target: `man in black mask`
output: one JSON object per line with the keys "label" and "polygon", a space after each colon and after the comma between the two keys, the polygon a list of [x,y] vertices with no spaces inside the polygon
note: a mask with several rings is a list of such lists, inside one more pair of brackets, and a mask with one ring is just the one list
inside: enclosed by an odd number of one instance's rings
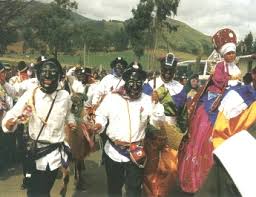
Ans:
{"label": "man in black mask", "polygon": [[112,73],[105,76],[100,82],[98,86],[92,101],[92,104],[96,104],[99,102],[103,95],[104,95],[112,91],[114,91],[124,85],[124,81],[122,79],[122,75],[124,71],[128,66],[128,64],[125,59],[121,57],[118,57],[114,59],[110,64],[112,71]]}
{"label": "man in black mask", "polygon": [[149,121],[153,124],[154,120],[159,120],[164,117],[163,108],[162,104],[155,104],[151,101],[151,97],[143,93],[142,90],[143,83],[146,78],[146,72],[141,69],[135,62],[123,73],[122,78],[125,82],[124,86],[117,91],[106,95],[106,96],[99,107],[96,111],[96,128],[97,132],[102,132],[105,128],[108,121],[110,122],[106,130],[107,141],[104,147],[105,157],[105,164],[107,177],[108,191],[108,196],[122,196],[122,188],[125,183],[126,189],[126,196],[131,197],[137,197],[141,196],[141,189],[143,177],[143,164],[139,164],[133,160],[129,152],[141,147],[145,136],[145,129]]}
{"label": "man in black mask", "polygon": [[34,89],[30,89],[23,94],[15,105],[6,115],[2,122],[2,127],[5,132],[12,132],[18,123],[28,123],[29,135],[32,140],[32,144],[36,144],[36,146],[31,146],[34,153],[30,161],[34,161],[34,165],[29,165],[26,172],[27,183],[27,196],[50,196],[50,192],[56,178],[59,166],[68,167],[68,152],[64,140],[65,136],[64,127],[66,123],[71,129],[75,129],[75,123],[74,116],[70,113],[71,105],[72,103],[68,92],[59,88],[59,84],[62,74],[62,69],[60,64],[56,59],[52,58],[40,63],[37,70],[37,75],[40,85]]}
{"label": "man in black mask", "polygon": [[41,65],[39,65],[37,72],[37,76],[40,83],[40,89],[45,93],[50,94],[54,92],[57,88],[61,79],[62,75],[63,77],[63,72],[60,64],[56,59],[52,58],[48,60],[41,63]]}
{"label": "man in black mask", "polygon": [[176,70],[177,64],[177,60],[173,54],[167,54],[167,56],[166,57],[161,59],[160,61],[161,69],[161,78],[165,84],[166,83],[167,83],[171,81],[174,77]]}
{"label": "man in black mask", "polygon": [[146,80],[143,78],[146,78],[145,73],[136,71],[138,70],[142,70],[140,64],[135,62],[132,62],[127,70],[127,72],[125,72],[123,76],[123,81],[124,79],[125,83],[124,87],[127,95],[131,100],[135,100],[139,98],[141,96],[143,88],[143,82]]}
{"label": "man in black mask", "polygon": [[[165,55],[167,56],[160,59],[160,76],[155,78],[149,82],[152,89],[152,97],[155,96],[164,107],[165,119],[165,123],[166,127],[172,127],[173,133],[175,132],[176,136],[181,136],[185,133],[187,128],[186,113],[185,106],[187,97],[186,92],[183,85],[174,79],[175,74],[177,65],[177,59],[172,52]],[[146,194],[148,196],[168,196],[168,195],[174,187],[177,174],[176,168],[172,167],[177,165],[177,151],[180,141],[181,137],[176,139],[169,137],[167,142],[165,146],[158,142],[155,138],[160,139],[162,138],[161,134],[156,132],[154,138],[150,139],[149,137],[147,145],[148,152],[150,152],[153,158],[154,155],[161,155],[160,159],[149,159],[148,164],[149,168],[145,170],[144,178],[145,188],[149,188]],[[164,169],[157,163],[167,163]],[[176,142],[176,147],[170,145],[174,144],[170,141],[172,140]],[[152,173],[158,178],[152,179]],[[159,166],[155,168],[150,168],[150,166]]]}

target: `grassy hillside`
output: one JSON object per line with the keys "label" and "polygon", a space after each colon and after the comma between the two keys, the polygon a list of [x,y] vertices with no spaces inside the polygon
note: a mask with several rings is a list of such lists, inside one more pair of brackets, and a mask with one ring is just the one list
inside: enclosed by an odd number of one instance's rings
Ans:
{"label": "grassy hillside", "polygon": [[[209,54],[212,47],[210,37],[192,28],[186,24],[176,20],[170,19],[169,23],[176,25],[179,29],[175,32],[171,32],[171,33],[166,30],[162,30],[162,35],[159,35],[158,40],[158,48],[154,56],[152,50],[146,49],[145,54],[140,60],[146,69],[154,69],[158,64],[156,58],[160,56],[164,56],[169,51],[173,52],[181,61],[186,60],[196,59],[199,53],[203,57],[201,58],[206,58]],[[85,17],[73,11],[72,16],[70,23],[74,23],[79,24],[84,23],[101,33],[108,33],[112,34],[124,26],[124,22],[114,20],[110,21],[102,20],[93,20]],[[109,70],[109,64],[111,60],[118,56],[122,56],[126,58],[129,62],[133,61],[135,57],[131,49],[126,51],[105,53],[101,52],[93,53],[86,54],[85,62],[87,66],[94,67],[102,67]],[[22,55],[22,40],[21,40],[15,44],[13,44],[8,47],[9,51],[16,52],[11,54],[7,54],[5,57],[1,57],[0,60],[10,62],[14,65],[20,60],[24,60],[29,63],[34,62],[35,59],[39,54],[34,55],[30,54]],[[60,54],[59,59],[62,63],[69,66],[77,64],[81,62],[83,63],[83,52],[78,52],[74,53],[77,55],[64,55]],[[39,2],[33,2],[26,10],[27,13],[37,12],[38,10],[47,8],[48,4],[44,4]],[[18,20],[22,25],[22,16]]]}
{"label": "grassy hillside", "polygon": [[[110,70],[110,62],[115,58],[119,56],[121,56],[125,58],[129,63],[135,60],[134,53],[130,50],[126,50],[128,51],[119,52],[115,52],[103,53],[105,52],[89,53],[91,54],[85,56],[85,65],[92,68],[103,68],[107,70]],[[3,62],[9,63],[13,66],[16,66],[18,61],[24,60],[27,64],[31,63],[36,61],[35,60],[39,55],[40,54],[29,55],[23,56],[25,55],[9,54],[2,57],[0,57],[0,61]],[[83,58],[82,53],[81,51],[81,55],[71,56],[73,55],[65,55],[61,54],[58,58],[62,65],[65,66],[63,65],[70,67],[81,63],[83,67]],[[159,68],[159,64],[156,60],[153,65],[152,62],[152,50],[146,50],[146,51],[145,55],[141,58],[140,62],[142,63],[144,69],[149,70],[156,70]],[[192,54],[177,51],[173,51],[176,56],[178,57],[179,61],[191,60],[195,60],[196,56]],[[158,50],[156,55],[159,56],[164,56],[166,52],[163,50]],[[207,56],[203,56],[204,59]]]}
{"label": "grassy hillside", "polygon": [[[159,34],[158,40],[159,40],[158,48],[185,52],[195,54],[207,54],[211,52],[212,46],[211,42],[210,37],[192,28],[188,25],[182,22],[176,20],[170,19],[169,23],[178,27],[178,32],[169,32],[165,30],[161,33],[164,35],[165,39]],[[95,20],[87,18],[73,11],[72,16],[72,20],[69,22],[78,24],[85,23],[90,27],[98,32],[103,33],[108,33],[112,34],[119,29],[124,26],[124,22],[120,21],[113,20],[109,21],[103,20]],[[27,12],[32,10],[36,13],[36,10],[42,9],[49,5],[38,2],[35,2],[27,8]]]}
{"label": "grassy hillside", "polygon": [[171,19],[169,22],[174,25],[178,27],[177,31],[175,32],[168,32],[166,29],[163,33],[168,43],[161,38],[161,36],[160,35],[158,39],[160,40],[159,48],[165,48],[167,44],[169,45],[171,49],[179,51],[181,51],[194,54],[205,54],[209,53],[212,49],[212,46],[210,36],[208,36],[192,28],[186,24],[182,22],[175,20]]}

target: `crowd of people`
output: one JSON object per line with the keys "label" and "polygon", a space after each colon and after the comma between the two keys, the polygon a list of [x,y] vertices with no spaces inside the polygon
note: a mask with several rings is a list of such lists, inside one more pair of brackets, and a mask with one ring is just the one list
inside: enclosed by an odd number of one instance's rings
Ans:
{"label": "crowd of people", "polygon": [[[254,109],[256,98],[256,67],[242,79],[239,67],[235,64],[237,39],[235,33],[230,29],[225,28],[218,31],[213,37],[214,48],[224,58],[215,67],[207,82],[200,86],[199,74],[195,73],[190,76],[183,75],[179,80],[175,80],[175,76],[178,60],[173,53],[168,53],[160,59],[158,72],[147,73],[139,62],[128,63],[123,57],[117,57],[110,64],[111,72],[93,72],[91,68],[78,66],[63,69],[58,59],[41,56],[30,66],[23,61],[19,62],[17,66],[17,73],[14,77],[8,67],[0,63],[0,116],[2,124],[0,131],[0,158],[0,170],[4,170],[12,162],[22,162],[24,178],[21,189],[27,189],[27,196],[49,196],[57,175],[60,170],[63,174],[64,187],[69,181],[69,166],[71,161],[75,162],[76,188],[81,190],[85,189],[84,159],[90,152],[94,151],[97,143],[95,135],[99,135],[100,142],[103,146],[102,157],[102,163],[105,167],[107,181],[108,197],[122,196],[125,187],[125,195],[129,197],[151,196],[160,197],[168,196],[175,187],[188,195],[197,196],[256,196],[252,183],[246,185],[245,176],[239,175],[239,165],[232,166],[232,162],[238,162],[237,157],[230,157],[228,161],[226,155],[232,155],[232,147],[239,146],[234,141],[240,138],[246,140],[253,145],[255,116]],[[256,164],[256,160],[249,157],[244,157],[246,162]],[[253,171],[247,174],[251,183],[254,175]],[[245,152],[247,147],[241,145],[241,149]],[[65,197],[65,187],[60,194]]]}

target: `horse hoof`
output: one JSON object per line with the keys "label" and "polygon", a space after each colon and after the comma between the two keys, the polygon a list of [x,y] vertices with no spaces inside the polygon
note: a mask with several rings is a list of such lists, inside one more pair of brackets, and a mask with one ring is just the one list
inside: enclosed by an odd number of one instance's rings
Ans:
{"label": "horse hoof", "polygon": [[82,184],[77,184],[76,187],[77,190],[81,191],[86,192],[87,190],[86,186]]}
{"label": "horse hoof", "polygon": [[66,196],[67,188],[62,188],[59,194],[62,196],[60,197],[65,197]]}

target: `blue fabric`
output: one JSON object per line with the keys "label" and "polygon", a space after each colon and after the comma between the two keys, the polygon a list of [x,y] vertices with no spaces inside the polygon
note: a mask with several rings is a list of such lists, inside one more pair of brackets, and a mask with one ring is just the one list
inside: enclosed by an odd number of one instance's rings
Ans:
{"label": "blue fabric", "polygon": [[150,85],[149,83],[144,83],[143,88],[143,93],[144,93],[150,96],[152,95],[153,89]]}
{"label": "blue fabric", "polygon": [[[238,86],[233,86],[225,90],[223,97],[230,91],[232,90],[237,92],[243,99],[245,103],[249,106],[255,101],[256,101],[256,92],[252,86],[250,85],[236,85]],[[213,112],[210,111],[211,106],[215,99],[217,95],[217,93],[215,97],[212,93],[208,94],[210,92],[205,92],[201,98],[200,97],[200,102],[198,105],[198,106],[203,103],[205,110],[207,113],[209,117],[209,119],[212,125],[214,125],[215,122],[218,114],[218,110],[216,110]]]}
{"label": "blue fabric", "polygon": [[213,126],[217,117],[218,111],[219,110],[216,110],[212,112],[210,109],[212,105],[216,98],[217,97],[210,97],[212,98],[208,100],[208,92],[205,92],[201,98],[200,101],[200,103],[203,103],[205,111],[207,112],[209,120],[212,126]]}
{"label": "blue fabric", "polygon": [[181,92],[177,94],[172,96],[173,99],[176,107],[179,108],[183,107],[185,104],[187,98],[187,94],[185,88],[183,88]]}
{"label": "blue fabric", "polygon": [[256,102],[256,92],[254,88],[250,85],[244,85],[242,86],[237,86],[229,88],[227,92],[226,90],[224,94],[225,96],[230,90],[234,90],[235,91],[242,97],[244,101],[248,106],[251,105],[255,100]]}

